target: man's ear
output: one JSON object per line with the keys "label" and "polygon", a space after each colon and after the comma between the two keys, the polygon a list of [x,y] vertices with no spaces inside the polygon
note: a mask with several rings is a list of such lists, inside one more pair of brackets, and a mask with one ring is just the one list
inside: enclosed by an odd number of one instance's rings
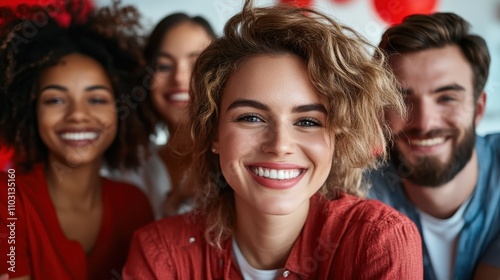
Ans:
{"label": "man's ear", "polygon": [[487,96],[485,91],[482,91],[476,102],[475,107],[475,123],[476,127],[478,126],[483,117],[485,113],[486,107],[486,102]]}

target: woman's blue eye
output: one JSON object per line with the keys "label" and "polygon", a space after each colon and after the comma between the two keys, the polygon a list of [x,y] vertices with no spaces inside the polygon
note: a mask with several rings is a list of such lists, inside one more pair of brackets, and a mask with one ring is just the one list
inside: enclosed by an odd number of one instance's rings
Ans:
{"label": "woman's blue eye", "polygon": [[261,122],[262,120],[259,116],[253,115],[243,115],[245,116],[238,117],[237,120],[239,122]]}
{"label": "woman's blue eye", "polygon": [[307,127],[311,127],[322,126],[321,122],[315,119],[311,119],[307,118],[309,119],[304,119],[297,122],[296,125],[301,126]]}

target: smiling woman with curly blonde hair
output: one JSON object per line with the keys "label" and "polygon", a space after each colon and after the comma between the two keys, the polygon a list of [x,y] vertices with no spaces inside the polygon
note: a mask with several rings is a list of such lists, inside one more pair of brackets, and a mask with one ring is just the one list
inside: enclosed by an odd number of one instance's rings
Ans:
{"label": "smiling woman with curly blonde hair", "polygon": [[264,8],[254,8],[251,1],[246,1],[242,12],[231,18],[225,27],[224,36],[214,41],[199,57],[193,72],[191,94],[191,132],[193,145],[192,184],[199,189],[198,212],[164,220],[144,228],[136,234],[124,272],[125,279],[175,278],[180,279],[274,279],[278,276],[306,279],[422,279],[421,247],[417,230],[408,219],[380,203],[361,199],[362,171],[377,166],[379,155],[373,151],[386,144],[388,128],[381,120],[385,111],[390,110],[404,115],[403,105],[392,76],[385,68],[383,62],[373,60],[367,50],[370,45],[354,31],[313,10],[279,6]]}

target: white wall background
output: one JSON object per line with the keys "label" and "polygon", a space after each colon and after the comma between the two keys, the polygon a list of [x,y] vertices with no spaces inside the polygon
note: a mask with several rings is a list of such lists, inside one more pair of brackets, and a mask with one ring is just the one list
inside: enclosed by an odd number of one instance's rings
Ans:
{"label": "white wall background", "polygon": [[[488,96],[486,116],[477,129],[479,134],[483,134],[491,132],[500,132],[500,0],[440,0],[436,11],[457,13],[471,23],[473,32],[485,38],[489,47],[492,58],[492,64],[490,70],[490,76],[486,88]],[[221,34],[224,24],[229,18],[240,10],[243,0],[122,0],[123,3],[135,5],[141,12],[144,18],[144,25],[149,31],[162,17],[175,12],[183,12],[190,15],[200,15],[206,18],[212,25],[217,33]],[[374,44],[378,44],[381,35],[387,26],[383,21],[379,19],[372,5],[372,0],[353,0],[345,4],[337,4],[330,0],[314,0],[315,8],[352,27],[362,34]],[[276,0],[255,0],[256,5],[270,5],[276,3]],[[97,5],[108,5],[111,0],[94,0]]]}

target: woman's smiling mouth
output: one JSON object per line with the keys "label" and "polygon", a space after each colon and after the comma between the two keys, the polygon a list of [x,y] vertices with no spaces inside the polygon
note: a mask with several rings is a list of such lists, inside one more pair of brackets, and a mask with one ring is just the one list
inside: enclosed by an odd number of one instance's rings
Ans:
{"label": "woman's smiling mouth", "polygon": [[254,166],[249,168],[255,174],[260,177],[272,179],[277,180],[284,180],[293,179],[297,177],[301,174],[301,170],[297,169],[272,169]]}

